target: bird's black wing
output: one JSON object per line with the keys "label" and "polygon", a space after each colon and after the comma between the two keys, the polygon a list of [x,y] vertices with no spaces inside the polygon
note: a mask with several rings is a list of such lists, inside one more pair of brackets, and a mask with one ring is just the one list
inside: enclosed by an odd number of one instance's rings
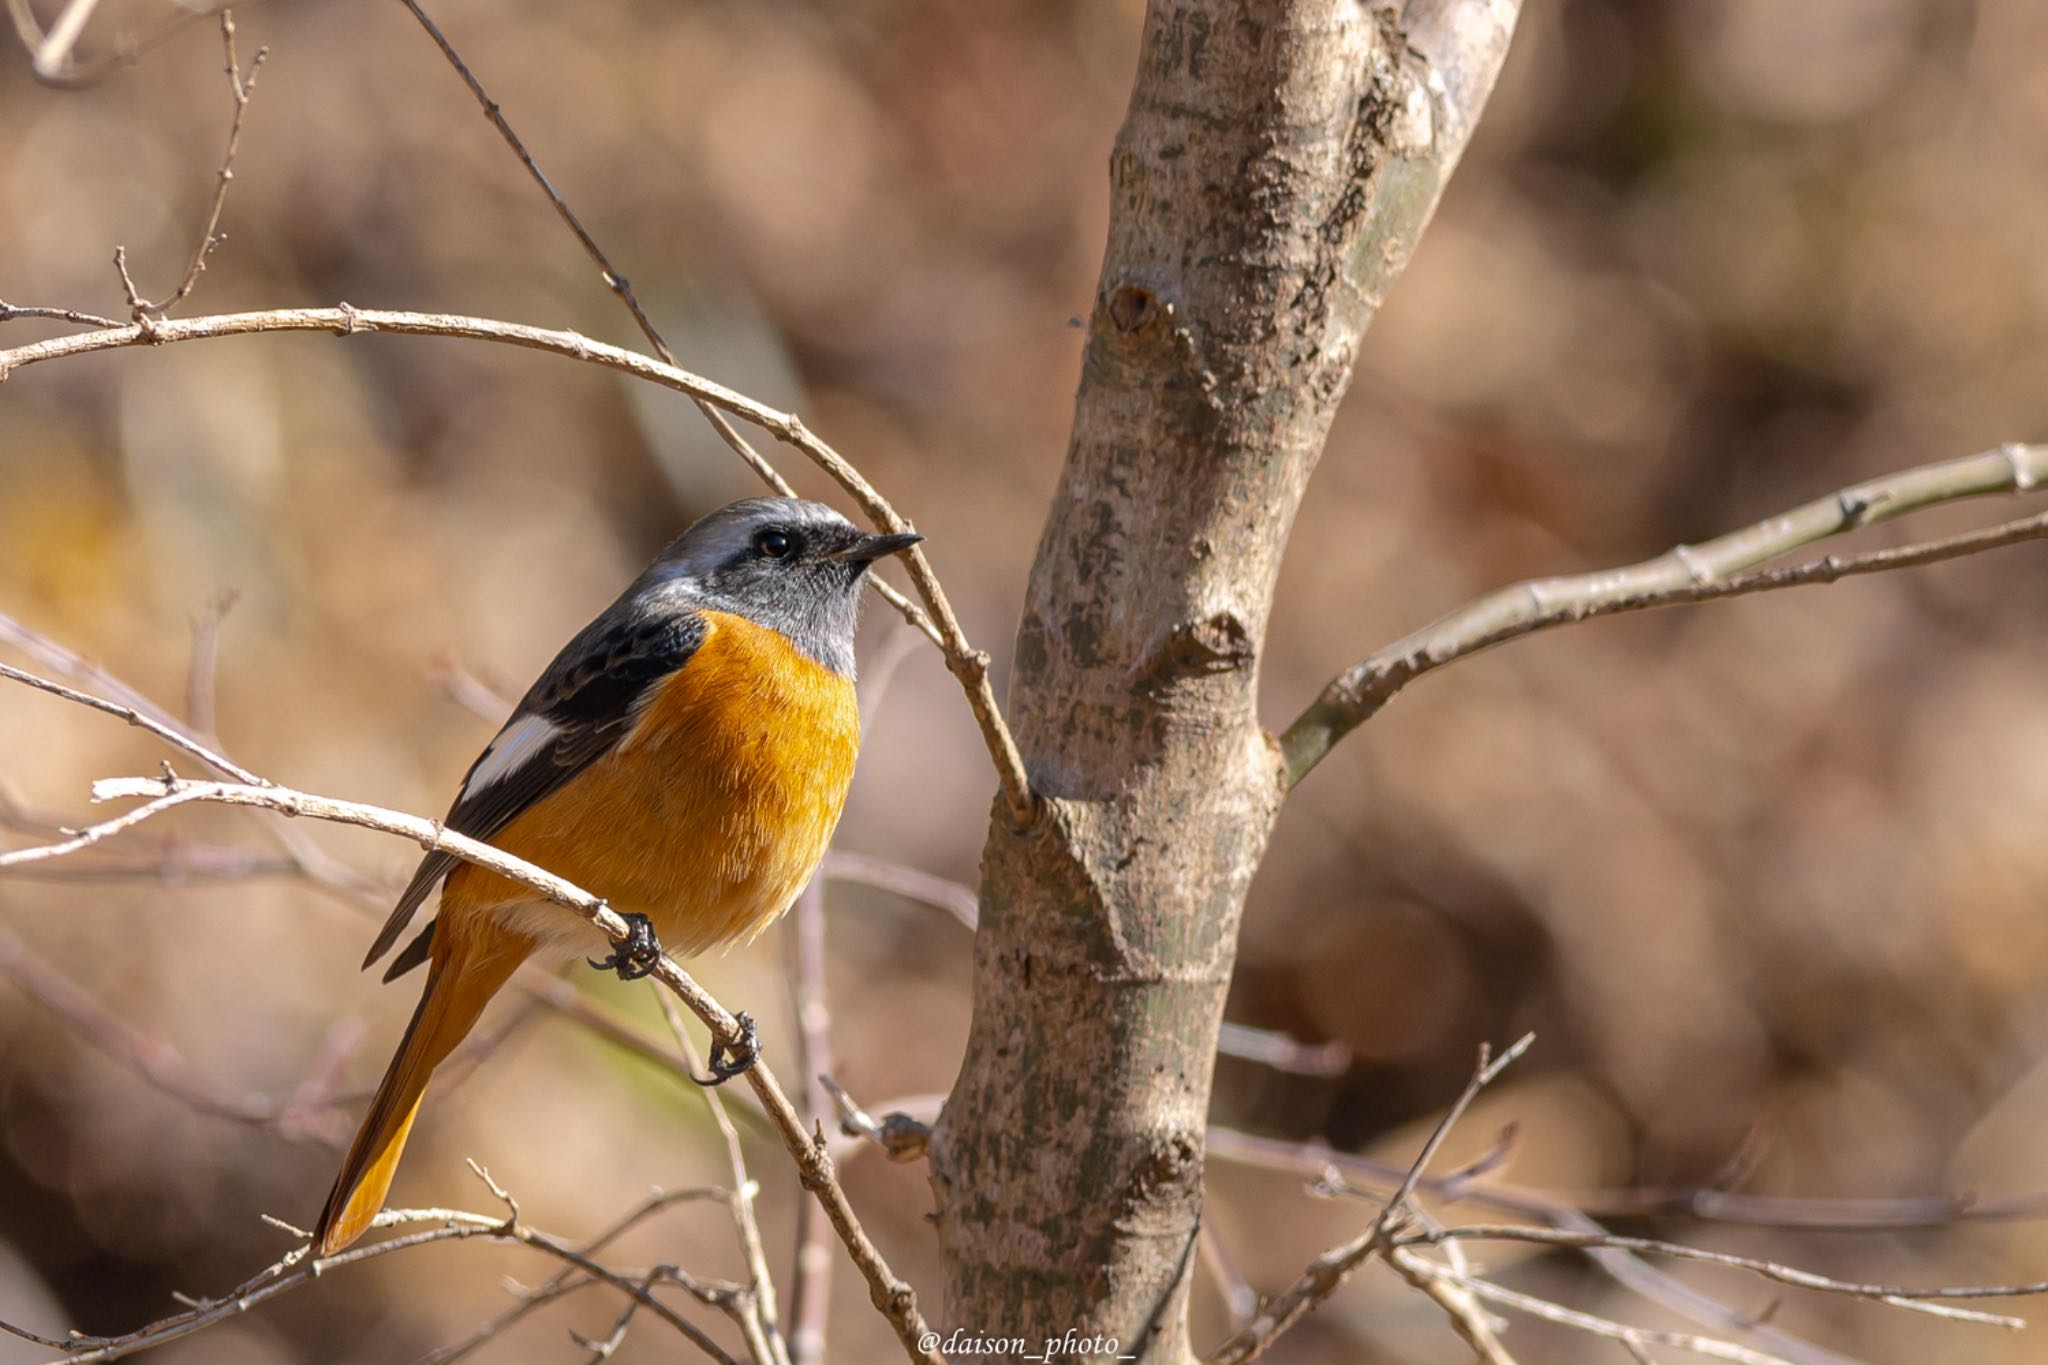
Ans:
{"label": "bird's black wing", "polygon": [[[486,841],[528,808],[555,791],[611,749],[629,731],[640,706],[656,683],[683,667],[707,635],[702,613],[670,609],[656,616],[615,606],[578,634],[534,684],[501,731],[471,766],[459,796],[443,821],[447,829]],[[392,947],[430,891],[460,860],[453,854],[434,850],[425,856],[364,960],[366,969]],[[383,979],[390,980],[426,960],[432,923],[392,962]]]}

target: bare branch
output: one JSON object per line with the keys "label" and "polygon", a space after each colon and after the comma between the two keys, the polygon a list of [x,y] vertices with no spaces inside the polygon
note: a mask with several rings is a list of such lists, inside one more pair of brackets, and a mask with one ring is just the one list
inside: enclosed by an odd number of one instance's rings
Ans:
{"label": "bare branch", "polygon": [[10,931],[0,927],[0,974],[124,1067],[195,1112],[274,1131],[289,1140],[337,1147],[347,1140],[347,1121],[331,1103],[328,1088],[309,1079],[290,1100],[280,1103],[258,1094],[230,1090],[195,1070],[174,1047],[139,1030],[95,1000]]}
{"label": "bare branch", "polygon": [[0,678],[9,679],[118,718],[149,733],[172,747],[245,784],[264,785],[264,780],[176,727],[136,706],[116,703],[73,689],[5,664],[0,664]]}
{"label": "bare branch", "polygon": [[1340,1076],[1354,1060],[1351,1048],[1340,1041],[1317,1044],[1304,1043],[1285,1034],[1225,1020],[1218,1036],[1218,1054],[1255,1062],[1285,1073],[1313,1076]]}
{"label": "bare branch", "polygon": [[1528,1033],[1494,1059],[1483,1045],[1471,1080],[1428,1138],[1379,1216],[1362,1236],[1318,1256],[1292,1287],[1264,1305],[1256,1317],[1221,1347],[1213,1358],[1213,1365],[1242,1365],[1261,1356],[1280,1336],[1334,1291],[1363,1263],[1388,1246],[1405,1219],[1404,1208],[1446,1137],[1479,1092],[1525,1052],[1535,1039]]}
{"label": "bare branch", "polygon": [[828,879],[861,883],[943,911],[971,931],[978,921],[977,897],[973,888],[906,865],[868,855],[836,850],[827,851],[819,875]]}
{"label": "bare branch", "polygon": [[[629,1297],[620,1312],[610,1333],[600,1341],[586,1338],[572,1330],[569,1336],[577,1345],[589,1352],[588,1365],[595,1365],[609,1359],[623,1343],[626,1334],[641,1305],[640,1298]],[[658,1271],[651,1271],[638,1279],[639,1290],[644,1294],[662,1277]]]}
{"label": "bare branch", "polygon": [[1589,1191],[1574,1197],[1575,1204],[1591,1213],[1613,1217],[1646,1217],[1677,1214],[1709,1222],[1806,1231],[1897,1231],[1936,1228],[1960,1222],[1995,1222],[2039,1219],[2048,1214],[2048,1192],[2033,1192],[2001,1197],[1985,1197],[1972,1192],[1879,1198],[1809,1198],[1749,1194],[1706,1186]]}
{"label": "bare branch", "polygon": [[[128,779],[145,785],[158,796],[120,815],[84,828],[66,838],[53,842],[0,853],[0,870],[31,863],[64,857],[115,836],[168,810],[208,798],[204,791],[181,785],[184,780],[168,773],[160,779]],[[239,787],[235,790],[258,791],[264,789]]]}
{"label": "bare branch", "polygon": [[[662,361],[569,332],[458,315],[360,309],[344,304],[332,309],[284,309],[168,320],[91,331],[0,350],[0,383],[19,367],[96,351],[273,332],[322,332],[342,336],[378,332],[491,341],[539,350],[626,373],[692,397],[761,428],[803,453],[845,490],[878,526],[891,531],[909,530],[910,525],[845,457],[809,431],[800,419]],[[988,677],[989,657],[966,640],[921,546],[904,551],[908,572],[930,612],[950,669],[962,685],[998,775],[1013,821],[1029,825],[1038,809],[1017,746],[1002,715]]]}
{"label": "bare branch", "polygon": [[[989,656],[970,645],[922,549],[913,546],[903,558],[927,610],[922,610],[877,576],[870,575],[868,584],[938,647],[968,696],[1013,815],[1019,823],[1029,823],[1036,805],[1019,754],[988,680]],[[467,85],[483,111],[598,268],[608,288],[620,299],[662,361],[675,368],[680,364],[651,321],[631,287],[543,171],[482,84],[416,0],[402,0]],[[807,450],[884,531],[908,530],[908,523],[851,464],[834,455],[828,462]],[[731,425],[708,398],[692,394],[700,410],[724,442],[769,486],[786,497],[794,494],[791,486]]]}
{"label": "bare branch", "polygon": [[[106,779],[94,784],[95,800],[141,798],[145,804],[59,843],[0,854],[0,865],[58,856],[137,825],[175,806],[197,801],[254,807],[376,830],[409,838],[428,851],[445,851],[530,888],[551,901],[583,915],[616,943],[630,937],[628,924],[601,899],[544,870],[422,818],[359,803],[340,801],[273,785],[188,781],[167,773],[161,778]],[[937,1363],[939,1357],[921,1342],[928,1332],[910,1287],[893,1273],[865,1233],[839,1185],[827,1143],[808,1133],[766,1063],[757,1062],[744,1074],[794,1159],[802,1185],[821,1202],[835,1231],[869,1285],[871,1300],[895,1329],[911,1359]],[[677,995],[728,1048],[745,1045],[738,1020],[665,955],[652,975]],[[95,708],[122,713],[110,703]]]}
{"label": "bare branch", "polygon": [[146,326],[152,315],[159,316],[188,297],[206,267],[207,258],[221,239],[218,229],[230,183],[248,104],[269,48],[258,48],[245,76],[240,65],[232,9],[222,9],[219,16],[233,113],[206,221],[182,279],[172,294],[159,301],[149,301],[140,295],[127,267],[125,249],[117,246],[113,260],[122,283],[133,320]]}
{"label": "bare branch", "polygon": [[1798,548],[1924,507],[1965,498],[2030,491],[2048,481],[2048,446],[2015,444],[1957,460],[1918,467],[1856,485],[1698,546],[1683,546],[1628,568],[1528,581],[1488,594],[1369,656],[1333,680],[1281,737],[1291,783],[1300,781],[1344,735],[1369,719],[1412,679],[1481,650],[1546,629],[1603,616],[1743,595],[1928,564],[2048,536],[2048,517],[2026,518],[1980,532],[1868,554],[1827,558],[1792,568],[1745,573]]}
{"label": "bare branch", "polygon": [[[105,695],[79,703],[127,718],[123,708],[143,718],[137,724],[222,773],[259,785],[265,780],[228,758],[221,746],[192,731],[156,703],[97,664],[6,615],[0,613],[0,640]],[[286,820],[265,821],[266,830],[287,854],[298,872],[314,885],[359,903],[372,894],[382,903],[390,889],[333,858]],[[48,690],[52,688],[0,666],[0,674]],[[77,700],[67,689],[56,689],[56,694]],[[386,907],[381,903],[370,907],[380,916]]]}
{"label": "bare branch", "polygon": [[[1664,1307],[1729,1336],[1757,1343],[1753,1348],[1709,1342],[1723,1359],[1802,1362],[1806,1365],[1854,1365],[1844,1357],[1795,1338],[1652,1267],[1639,1256],[1672,1244],[1614,1237],[1565,1198],[1477,1180],[1498,1167],[1506,1142],[1467,1167],[1442,1175],[1331,1150],[1319,1144],[1288,1143],[1213,1125],[1208,1134],[1208,1156],[1301,1174],[1325,1192],[1364,1194],[1391,1209],[1399,1206],[1392,1199],[1354,1188],[1349,1181],[1362,1180],[1396,1189],[1405,1186],[1451,1201],[1466,1201],[1541,1220],[1561,1234],[1552,1240],[1540,1229],[1529,1239],[1579,1247],[1617,1282]],[[1419,1204],[1409,1203],[1410,1222],[1381,1247],[1389,1261],[1404,1246],[1440,1244],[1452,1260],[1447,1272],[1426,1262],[1392,1267],[1413,1283],[1417,1275],[1458,1282],[1471,1273],[1455,1253],[1461,1234],[1446,1232]],[[2006,1325],[2005,1318],[1937,1305],[1918,1305],[1918,1311]],[[1669,1342],[1614,1338],[1646,1360],[1646,1344],[1683,1345],[1710,1339],[1680,1334]],[[1991,1297],[2036,1291],[2035,1285],[1968,1289],[1954,1297]],[[1827,1225],[1820,1206],[1837,1201],[1792,1201],[1816,1225]],[[1719,1257],[1686,1248],[1671,1254],[1715,1262]],[[1908,1290],[1898,1297],[1942,1297],[1941,1292]],[[2014,1217],[2037,1204],[2015,1200]],[[1808,1287],[1820,1288],[1795,1269],[1789,1273]],[[1962,1206],[1954,1201],[1905,1201],[1939,1203],[1952,1210]],[[1874,1285],[1875,1298],[1896,1287]],[[1608,1195],[1609,1203],[1626,1203],[1622,1195]],[[1839,1201],[1858,1208],[1870,1201]],[[1726,1355],[1727,1350],[1749,1351],[1749,1355]],[[1355,1242],[1329,1256],[1358,1247]],[[1846,1217],[1836,1225],[1856,1226]]]}

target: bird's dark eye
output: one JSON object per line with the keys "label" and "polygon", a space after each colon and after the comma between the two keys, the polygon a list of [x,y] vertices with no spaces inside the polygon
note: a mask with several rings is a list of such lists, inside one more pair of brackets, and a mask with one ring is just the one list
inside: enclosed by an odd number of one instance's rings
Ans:
{"label": "bird's dark eye", "polygon": [[769,529],[759,532],[754,539],[754,547],[759,554],[770,559],[781,559],[787,557],[794,547],[794,540],[787,532],[776,529]]}

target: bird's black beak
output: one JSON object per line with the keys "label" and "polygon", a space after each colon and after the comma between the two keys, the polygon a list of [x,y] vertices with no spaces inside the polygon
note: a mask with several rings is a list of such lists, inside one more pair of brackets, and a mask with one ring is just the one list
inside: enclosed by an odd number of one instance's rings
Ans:
{"label": "bird's black beak", "polygon": [[885,556],[901,551],[921,542],[925,538],[915,532],[902,532],[864,535],[831,557],[864,566]]}

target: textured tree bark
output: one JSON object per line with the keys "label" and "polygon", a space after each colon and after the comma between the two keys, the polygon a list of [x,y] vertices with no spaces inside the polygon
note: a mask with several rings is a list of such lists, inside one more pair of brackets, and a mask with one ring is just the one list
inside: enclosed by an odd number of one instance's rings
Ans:
{"label": "textured tree bark", "polygon": [[1244,899],[1287,785],[1280,749],[1255,718],[1257,666],[1284,541],[1350,375],[1357,342],[1428,218],[1496,75],[1517,12],[1514,0],[1414,0],[1404,11],[1347,0],[1151,0],[1132,101],[1113,153],[1111,219],[1066,465],[1041,539],[1018,637],[1010,710],[1043,813],[1026,829],[998,809],[986,844],[968,1052],[930,1151],[939,1233],[949,1269],[944,1321],[968,1334],[1024,1340],[1014,1360],[1065,1334],[1153,1361],[1187,1359],[1186,1297],[1201,1209],[1203,1149],[1212,1064]]}

